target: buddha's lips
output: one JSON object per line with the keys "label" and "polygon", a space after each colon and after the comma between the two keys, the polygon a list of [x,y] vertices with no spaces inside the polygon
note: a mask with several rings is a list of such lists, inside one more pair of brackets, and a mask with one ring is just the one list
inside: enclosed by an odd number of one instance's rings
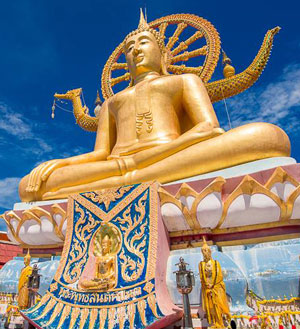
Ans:
{"label": "buddha's lips", "polygon": [[135,64],[139,63],[144,59],[144,55],[140,55],[142,54],[139,55],[135,57],[134,58],[134,62]]}

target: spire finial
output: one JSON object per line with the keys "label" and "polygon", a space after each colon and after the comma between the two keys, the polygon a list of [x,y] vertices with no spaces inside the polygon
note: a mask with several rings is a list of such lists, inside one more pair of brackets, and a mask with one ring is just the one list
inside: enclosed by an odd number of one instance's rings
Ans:
{"label": "spire finial", "polygon": [[96,106],[99,105],[101,106],[102,104],[102,102],[100,98],[99,91],[98,89],[97,91],[97,96],[96,94],[95,104]]}
{"label": "spire finial", "polygon": [[146,20],[145,19],[142,8],[140,8],[140,19],[138,27],[138,29],[144,29],[149,28],[149,26]]}
{"label": "spire finial", "polygon": [[31,257],[29,247],[26,255],[24,258],[25,259],[29,259],[30,261]]}
{"label": "spire finial", "polygon": [[202,249],[204,249],[208,247],[205,237],[204,235],[202,238],[203,240]]}
{"label": "spire finial", "polygon": [[223,49],[222,51],[222,63],[224,67],[223,72],[223,74],[225,78],[229,78],[235,75],[235,68],[230,64],[232,64],[231,60],[227,55]]}
{"label": "spire finial", "polygon": [[223,66],[226,64],[230,64],[232,63],[231,60],[227,55],[223,49],[222,50],[222,62]]}

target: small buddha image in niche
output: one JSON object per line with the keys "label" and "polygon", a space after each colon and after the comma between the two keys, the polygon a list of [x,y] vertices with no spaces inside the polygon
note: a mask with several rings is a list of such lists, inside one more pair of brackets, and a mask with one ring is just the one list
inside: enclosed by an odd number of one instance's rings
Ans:
{"label": "small buddha image in niche", "polygon": [[79,281],[79,288],[86,290],[108,291],[116,286],[118,277],[117,259],[117,255],[121,248],[122,243],[121,240],[121,233],[113,224],[103,224],[95,234],[90,245],[89,258],[81,279]]}

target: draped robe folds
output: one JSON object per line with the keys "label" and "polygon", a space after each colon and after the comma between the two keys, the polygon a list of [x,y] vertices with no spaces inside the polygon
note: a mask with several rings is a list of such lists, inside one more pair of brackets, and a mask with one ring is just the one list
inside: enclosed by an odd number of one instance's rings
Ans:
{"label": "draped robe folds", "polygon": [[[212,275],[209,279],[207,276],[205,270],[207,263],[203,261],[199,263],[199,269],[202,288],[202,306],[207,315],[208,322],[218,328],[223,328],[223,315],[226,315],[230,317],[230,312],[227,300],[226,293],[225,285],[223,281],[223,277],[220,265],[218,261],[211,259],[212,265]],[[211,285],[211,288],[208,287]]]}
{"label": "draped robe folds", "polygon": [[28,307],[29,297],[29,291],[27,286],[28,284],[28,279],[29,277],[32,273],[32,268],[31,266],[27,266],[23,268],[20,275],[18,287],[18,304],[20,309],[25,309]]}

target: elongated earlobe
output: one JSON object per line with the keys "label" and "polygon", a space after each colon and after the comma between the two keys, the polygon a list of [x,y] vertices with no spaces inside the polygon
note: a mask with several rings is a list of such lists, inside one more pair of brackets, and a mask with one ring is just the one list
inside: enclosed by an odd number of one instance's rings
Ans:
{"label": "elongated earlobe", "polygon": [[169,57],[167,51],[165,51],[162,53],[161,60],[161,73],[164,75],[169,75],[168,70],[167,72],[167,68],[169,64]]}

